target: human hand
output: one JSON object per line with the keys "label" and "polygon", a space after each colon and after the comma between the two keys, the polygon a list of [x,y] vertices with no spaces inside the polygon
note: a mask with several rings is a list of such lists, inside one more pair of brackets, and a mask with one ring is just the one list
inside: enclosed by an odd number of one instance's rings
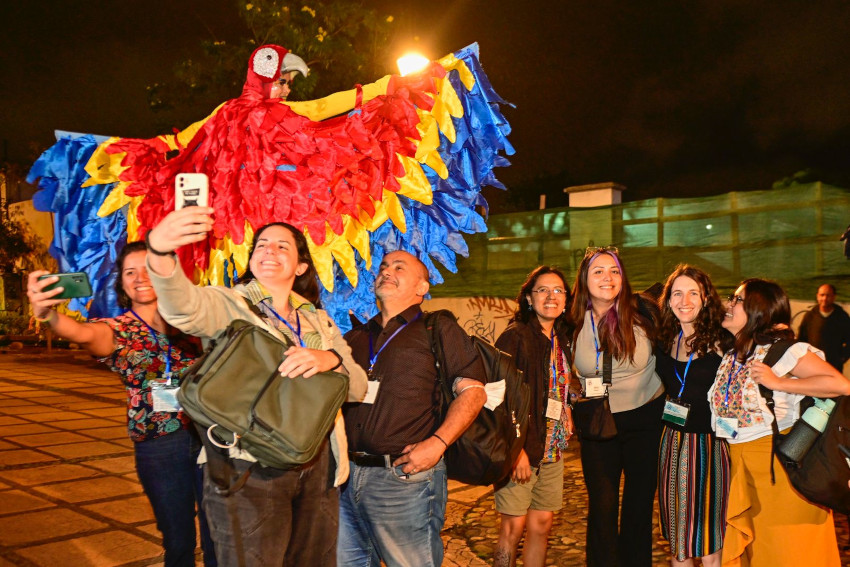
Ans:
{"label": "human hand", "polygon": [[564,409],[565,419],[564,428],[565,426],[565,439],[569,440],[572,436],[575,430],[572,415],[572,410],[569,405],[565,405]]}
{"label": "human hand", "polygon": [[64,299],[51,299],[64,291],[63,287],[59,286],[48,291],[43,291],[43,288],[60,280],[57,276],[53,276],[40,280],[38,278],[49,273],[44,270],[38,270],[28,274],[27,291],[27,296],[32,308],[34,316],[39,319],[45,319],[50,316],[51,308],[64,302]]}
{"label": "human hand", "polygon": [[518,484],[526,484],[531,478],[532,471],[528,457],[524,449],[523,448],[514,466],[511,475],[511,480]]}
{"label": "human hand", "polygon": [[754,361],[750,363],[749,371],[749,375],[756,384],[762,385],[771,390],[782,390],[782,379],[775,374],[770,366],[767,365],[760,361]]}
{"label": "human hand", "polygon": [[399,466],[403,466],[402,471],[406,474],[414,474],[428,470],[435,466],[441,458],[446,448],[442,441],[432,436],[421,442],[408,445],[402,450],[403,455],[393,462],[393,467]]}
{"label": "human hand", "polygon": [[278,369],[282,375],[290,378],[294,378],[300,376],[304,378],[309,378],[320,372],[331,370],[339,365],[339,360],[336,355],[329,351],[312,349],[297,346],[293,346],[285,351],[286,358],[280,365]]}
{"label": "human hand", "polygon": [[213,226],[212,214],[215,210],[210,207],[191,206],[171,212],[167,215],[148,233],[147,242],[151,249],[163,253],[169,253],[184,245],[202,241],[207,238],[207,234]]}

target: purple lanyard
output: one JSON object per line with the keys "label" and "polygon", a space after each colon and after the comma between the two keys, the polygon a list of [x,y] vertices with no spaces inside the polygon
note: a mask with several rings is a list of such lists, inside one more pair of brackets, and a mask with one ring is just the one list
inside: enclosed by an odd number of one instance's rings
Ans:
{"label": "purple lanyard", "polygon": [[727,387],[724,400],[724,406],[728,408],[730,390],[733,379],[737,377],[746,366],[746,362],[741,363],[737,371],[734,371],[736,360],[737,362],[737,355],[736,350],[732,352],[733,357],[732,362],[730,367],[729,376],[727,383]]}
{"label": "purple lanyard", "polygon": [[297,330],[284,318],[277,312],[271,304],[267,303],[264,298],[263,302],[266,306],[279,320],[285,324],[299,342],[299,346],[303,348],[305,345],[301,336],[301,329],[300,316],[297,308],[294,309],[296,317]]}
{"label": "purple lanyard", "polygon": [[599,359],[601,351],[597,336],[597,329],[594,318],[592,308],[590,312],[595,350],[596,354],[595,370],[597,377],[599,374]]}
{"label": "purple lanyard", "polygon": [[414,318],[400,326],[382,345],[380,349],[375,353],[374,350],[373,338],[370,332],[369,336],[369,372],[370,375],[379,355],[394,338],[409,324],[417,320],[421,317],[422,313],[420,311]]}
{"label": "purple lanyard", "polygon": [[[677,378],[681,385],[681,387],[678,394],[677,399],[681,399],[682,394],[684,390],[687,376],[694,354],[694,352],[691,352],[686,365],[683,378],[679,373],[674,362],[674,372]],[[676,362],[678,362],[679,349],[683,335],[683,331],[680,330],[677,342],[676,357]],[[727,397],[728,395],[728,386],[727,388]]]}
{"label": "purple lanyard", "polygon": [[[166,380],[166,385],[171,386],[171,379],[172,375],[171,366],[172,345],[166,334],[162,334],[168,344],[168,348],[165,363],[166,366],[164,376]],[[129,311],[141,322],[147,327],[158,347],[159,347],[159,334],[142,318],[132,309]]]}

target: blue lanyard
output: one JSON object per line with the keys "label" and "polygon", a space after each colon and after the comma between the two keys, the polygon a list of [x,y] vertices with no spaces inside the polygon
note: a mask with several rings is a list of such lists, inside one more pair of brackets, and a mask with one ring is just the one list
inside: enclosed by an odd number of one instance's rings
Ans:
{"label": "blue lanyard", "polygon": [[550,335],[551,349],[551,358],[552,380],[550,390],[557,388],[557,368],[556,363],[559,353],[560,349],[556,350],[555,341],[554,325]]}
{"label": "blue lanyard", "polygon": [[394,338],[409,324],[417,320],[421,317],[422,313],[420,311],[414,318],[400,326],[382,345],[380,349],[375,353],[374,350],[373,338],[370,332],[369,336],[369,373],[371,373],[379,355]]}
{"label": "blue lanyard", "polygon": [[[171,358],[172,352],[172,345],[167,335],[163,335],[168,345],[167,355],[165,361],[165,367],[166,365],[164,376],[166,380],[166,385],[170,387],[171,383],[172,371],[171,372],[172,362]],[[130,308],[130,312],[141,322],[147,327],[158,347],[159,345],[158,337],[160,335],[142,318],[133,310]]]}
{"label": "blue lanyard", "polygon": [[[685,368],[684,377],[680,376],[679,372],[674,362],[674,371],[677,378],[681,385],[677,398],[680,399],[684,390],[687,376],[694,354],[694,352],[691,352],[689,357]],[[683,335],[683,331],[681,329],[678,336],[676,352],[676,362],[678,362],[679,349]]]}
{"label": "blue lanyard", "polygon": [[732,362],[730,368],[726,391],[724,401],[724,406],[728,406],[730,390],[733,379],[737,377],[740,373],[746,366],[746,362],[740,364],[739,368],[736,372],[734,371],[735,365],[737,361],[737,355],[736,351],[732,351]]}
{"label": "blue lanyard", "polygon": [[595,350],[596,354],[595,370],[597,377],[599,374],[599,359],[601,351],[597,335],[597,329],[594,318],[592,308],[590,312]]}
{"label": "blue lanyard", "polygon": [[263,301],[268,309],[282,322],[284,323],[298,341],[301,348],[306,347],[301,336],[301,329],[300,316],[297,308],[294,309],[296,317],[297,330],[284,318],[277,312],[271,304],[267,303],[265,299]]}

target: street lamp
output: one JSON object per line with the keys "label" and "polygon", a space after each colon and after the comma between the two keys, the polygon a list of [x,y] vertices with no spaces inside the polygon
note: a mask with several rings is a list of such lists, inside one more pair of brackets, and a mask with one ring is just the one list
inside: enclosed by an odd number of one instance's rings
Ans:
{"label": "street lamp", "polygon": [[425,68],[430,63],[429,59],[418,53],[412,52],[404,55],[397,60],[397,64],[400,74],[404,76],[417,72]]}

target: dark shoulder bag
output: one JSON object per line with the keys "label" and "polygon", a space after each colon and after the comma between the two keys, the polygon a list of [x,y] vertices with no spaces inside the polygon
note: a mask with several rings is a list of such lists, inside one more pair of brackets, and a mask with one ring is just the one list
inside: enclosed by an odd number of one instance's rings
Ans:
{"label": "dark shoulder bag", "polygon": [[573,405],[573,420],[582,440],[601,441],[609,440],[617,436],[617,429],[610,406],[608,388],[612,383],[612,355],[606,350],[603,354],[603,383],[605,387],[605,396],[594,398],[580,398]]}

